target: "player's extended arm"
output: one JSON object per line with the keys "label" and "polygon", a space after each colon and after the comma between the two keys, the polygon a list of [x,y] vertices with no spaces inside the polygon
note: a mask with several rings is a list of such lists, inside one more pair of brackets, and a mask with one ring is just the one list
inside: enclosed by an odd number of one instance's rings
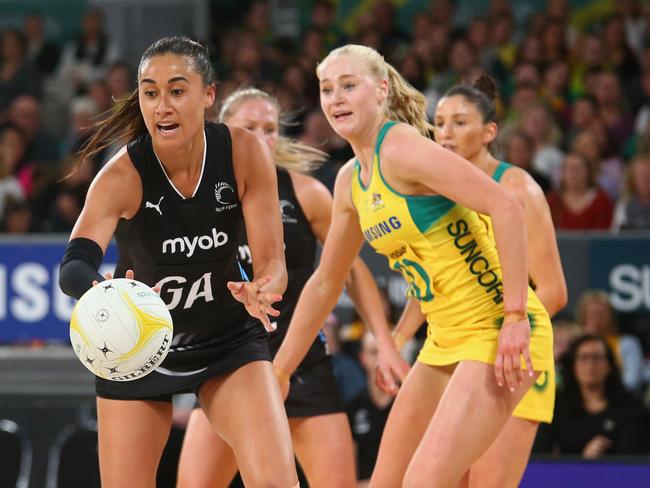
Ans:
{"label": "player's extended arm", "polygon": [[[360,257],[355,257],[345,283],[346,289],[362,319],[369,327],[377,339],[379,352],[379,370],[383,386],[391,393],[397,393],[396,378],[403,382],[409,369],[408,365],[398,353],[392,341],[388,323],[384,314],[381,298],[375,281],[368,268]],[[326,187],[312,177],[292,172],[291,175],[298,200],[309,221],[312,232],[321,243],[325,242],[331,225],[332,211],[333,204],[331,195]]]}
{"label": "player's extended arm", "polygon": [[98,272],[106,248],[121,217],[130,218],[140,205],[142,193],[139,177],[129,158],[124,147],[97,175],[90,186],[82,211],[72,231],[61,262],[59,274],[59,286],[64,293],[78,299],[93,286],[93,281],[103,281],[104,279]]}
{"label": "player's extended arm", "polygon": [[349,200],[349,188],[351,176],[351,167],[349,164],[340,170],[336,182],[334,196],[334,205],[331,225],[323,249],[319,266],[309,279],[302,291],[297,304],[285,338],[275,357],[274,365],[281,381],[286,382],[302,360],[325,320],[336,304],[353,261],[358,254],[363,242],[358,217]]}
{"label": "player's extended arm", "polygon": [[347,291],[362,319],[369,327],[376,338],[377,342],[379,359],[378,364],[379,372],[377,381],[379,385],[390,393],[396,394],[398,387],[394,379],[404,382],[409,370],[408,364],[399,353],[393,341],[383,309],[381,298],[373,276],[361,258],[357,257],[352,266],[347,282]]}

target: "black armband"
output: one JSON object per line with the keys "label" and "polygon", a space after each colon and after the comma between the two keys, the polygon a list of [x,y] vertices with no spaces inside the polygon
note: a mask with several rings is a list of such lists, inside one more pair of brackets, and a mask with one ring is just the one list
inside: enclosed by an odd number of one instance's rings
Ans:
{"label": "black armband", "polygon": [[61,289],[65,294],[78,299],[91,287],[94,280],[100,282],[105,280],[98,272],[98,270],[103,258],[103,253],[101,248],[95,241],[85,238],[74,238],[67,245],[60,265],[59,278],[59,285]]}

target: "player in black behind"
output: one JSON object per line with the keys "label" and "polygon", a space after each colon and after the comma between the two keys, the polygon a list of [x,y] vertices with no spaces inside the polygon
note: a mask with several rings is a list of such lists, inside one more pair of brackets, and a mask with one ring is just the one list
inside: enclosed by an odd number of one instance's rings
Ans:
{"label": "player in black behind", "polygon": [[[278,315],[271,305],[280,300],[287,283],[275,169],[267,147],[247,130],[204,122],[204,112],[215,100],[214,74],[205,47],[182,36],[157,40],[143,53],[138,72],[138,89],[100,127],[80,156],[80,163],[117,139],[128,143],[99,173],[90,188],[83,210],[74,228],[61,265],[60,286],[65,293],[78,298],[101,277],[97,272],[106,247],[114,233],[120,250],[116,276],[133,277],[158,288],[174,319],[174,337],[170,352],[159,368],[143,378],[128,382],[111,382],[97,378],[100,468],[103,487],[155,486],[156,470],[169,433],[172,416],[171,394],[194,390],[215,431],[234,448],[244,482],[249,486],[294,487],[298,485],[289,430],[276,377],[271,365],[264,324],[270,331],[269,315]],[[244,282],[237,259],[239,237],[244,223],[253,260],[254,281]]]}
{"label": "player in black behind", "polygon": [[[326,155],[312,147],[279,135],[280,107],[277,100],[265,92],[254,88],[237,90],[225,100],[220,111],[220,121],[230,125],[244,127],[262,138],[272,151],[276,163],[281,214],[283,223],[286,262],[289,279],[276,322],[278,327],[270,336],[270,353],[275,354],[285,335],[301,290],[314,270],[317,241],[324,242],[329,228],[332,209],[332,196],[324,185],[306,173],[321,164]],[[326,349],[325,338],[321,332],[291,379],[291,389],[285,403],[296,455],[311,487],[351,488],[356,486],[353,443],[349,424],[339,397],[331,359]],[[198,408],[191,415],[184,441],[178,472],[178,488],[211,488],[228,487],[237,470],[237,460],[230,446],[210,429],[208,418]],[[382,367],[377,374],[383,374],[388,367],[399,373],[395,375],[404,379],[409,368],[392,344],[379,293],[370,272],[360,258],[356,258],[347,281],[348,292],[367,323],[371,326],[380,343],[379,354]],[[250,271],[251,251],[245,241],[240,248],[240,260],[246,271]],[[387,375],[389,383],[394,376]]]}

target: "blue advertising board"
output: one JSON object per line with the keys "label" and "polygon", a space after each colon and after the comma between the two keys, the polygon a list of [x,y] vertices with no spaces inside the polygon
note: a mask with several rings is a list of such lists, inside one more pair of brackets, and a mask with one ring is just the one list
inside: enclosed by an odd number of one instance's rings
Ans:
{"label": "blue advertising board", "polygon": [[[0,343],[28,342],[34,340],[68,342],[68,322],[75,302],[60,291],[58,285],[58,267],[67,240],[66,236],[39,237],[34,236],[18,239],[0,236]],[[576,235],[558,235],[558,241],[569,290],[569,303],[563,315],[571,315],[579,295],[587,288],[601,289],[609,293],[613,305],[618,311],[639,314],[650,314],[650,236],[628,237],[601,235]],[[400,275],[389,270],[385,258],[369,250],[366,245],[363,250],[362,256],[379,284],[387,290],[390,301],[396,307],[404,306],[406,285]],[[117,248],[112,242],[108,249],[100,273],[113,272],[117,258]],[[345,294],[339,301],[337,313],[349,314],[353,306]]]}
{"label": "blue advertising board", "polygon": [[[65,342],[69,342],[69,320],[75,301],[61,292],[58,285],[58,268],[67,241],[66,237],[39,239],[32,238],[20,240],[4,239],[0,242],[0,343],[17,342],[27,342],[36,339]],[[100,273],[113,272],[117,257],[117,250],[115,245],[111,244],[108,249]]]}
{"label": "blue advertising board", "polygon": [[589,240],[589,261],[588,265],[590,287],[604,290],[608,292],[613,307],[620,312],[625,312],[646,314],[650,313],[650,240],[646,237],[617,239],[600,237]]}

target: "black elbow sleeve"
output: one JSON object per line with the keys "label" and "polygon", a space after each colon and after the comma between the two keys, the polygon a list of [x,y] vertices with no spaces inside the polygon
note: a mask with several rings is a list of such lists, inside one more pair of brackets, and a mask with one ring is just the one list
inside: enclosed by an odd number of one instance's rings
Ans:
{"label": "black elbow sleeve", "polygon": [[103,252],[100,246],[92,240],[85,238],[74,238],[67,245],[60,265],[59,280],[59,286],[64,293],[72,297],[79,299],[87,290],[91,288],[94,280],[101,281],[105,280],[98,272],[103,256]]}

